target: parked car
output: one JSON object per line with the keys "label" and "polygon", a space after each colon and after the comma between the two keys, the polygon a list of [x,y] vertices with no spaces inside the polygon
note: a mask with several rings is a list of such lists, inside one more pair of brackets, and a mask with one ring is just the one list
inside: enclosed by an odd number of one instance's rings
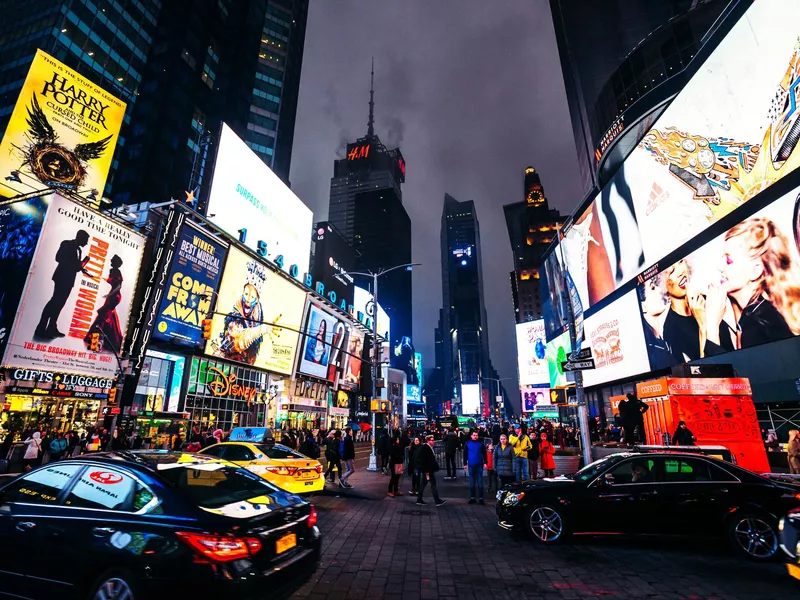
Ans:
{"label": "parked car", "polygon": [[126,599],[184,597],[237,597],[289,566],[315,567],[319,560],[321,539],[314,507],[297,496],[281,490],[252,473],[227,462],[194,454],[150,451],[99,454],[47,464],[0,486],[0,591],[16,598],[59,598]]}
{"label": "parked car", "polygon": [[796,509],[789,512],[779,523],[780,537],[781,547],[788,558],[787,565],[787,569],[790,575],[796,579],[800,580],[800,509]]}
{"label": "parked car", "polygon": [[778,553],[778,520],[789,510],[800,507],[800,486],[770,480],[724,461],[698,454],[671,452],[645,453],[636,452],[614,454],[593,462],[573,475],[553,479],[529,481],[511,485],[498,492],[496,510],[500,527],[524,529],[537,541],[552,544],[579,533],[726,535],[737,553],[756,560],[770,560]]}
{"label": "parked car", "polygon": [[214,444],[201,450],[199,454],[220,458],[238,465],[265,479],[283,490],[298,494],[318,492],[324,489],[325,483],[322,464],[316,459],[310,458],[281,444],[277,444],[271,439],[264,443],[238,442],[229,442]]}

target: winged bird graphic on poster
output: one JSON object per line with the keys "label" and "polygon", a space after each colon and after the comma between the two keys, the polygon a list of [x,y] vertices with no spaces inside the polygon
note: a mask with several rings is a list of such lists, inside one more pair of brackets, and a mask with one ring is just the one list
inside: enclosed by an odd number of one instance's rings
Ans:
{"label": "winged bird graphic on poster", "polygon": [[24,147],[15,146],[21,153],[24,160],[21,167],[27,167],[37,179],[46,185],[74,190],[81,186],[87,174],[87,163],[102,157],[112,139],[111,135],[93,142],[81,143],[70,149],[59,142],[59,137],[48,120],[34,94],[27,109],[27,119],[28,129],[25,135],[28,142]]}

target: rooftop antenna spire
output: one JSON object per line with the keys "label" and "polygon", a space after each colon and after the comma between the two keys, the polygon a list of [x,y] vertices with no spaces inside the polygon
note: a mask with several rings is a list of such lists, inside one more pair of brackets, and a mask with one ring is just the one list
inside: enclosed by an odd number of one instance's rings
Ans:
{"label": "rooftop antenna spire", "polygon": [[369,109],[368,132],[368,136],[370,137],[374,136],[374,57],[372,58],[371,79]]}

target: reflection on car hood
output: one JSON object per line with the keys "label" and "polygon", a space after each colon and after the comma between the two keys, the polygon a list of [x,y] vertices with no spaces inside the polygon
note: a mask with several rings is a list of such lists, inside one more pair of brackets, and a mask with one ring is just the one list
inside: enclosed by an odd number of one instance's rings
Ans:
{"label": "reflection on car hood", "polygon": [[516,483],[506,486],[505,489],[516,492],[540,488],[549,488],[570,485],[574,485],[575,481],[571,478],[563,476],[551,478],[544,478]]}
{"label": "reflection on car hood", "polygon": [[264,516],[274,511],[289,507],[296,506],[303,503],[301,499],[294,495],[282,492],[262,495],[214,508],[209,508],[201,507],[204,511],[214,514],[241,519],[248,519],[256,517]]}

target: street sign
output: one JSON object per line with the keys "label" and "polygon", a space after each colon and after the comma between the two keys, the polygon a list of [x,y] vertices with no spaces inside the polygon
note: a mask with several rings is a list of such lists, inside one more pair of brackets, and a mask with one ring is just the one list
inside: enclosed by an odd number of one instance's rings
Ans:
{"label": "street sign", "polygon": [[562,371],[576,371],[594,369],[595,365],[593,358],[588,360],[574,361],[575,360],[567,361],[562,361],[561,364]]}
{"label": "street sign", "polygon": [[569,358],[573,361],[578,361],[587,360],[592,358],[592,352],[590,347],[586,347],[588,348],[583,348],[578,351],[571,354]]}

